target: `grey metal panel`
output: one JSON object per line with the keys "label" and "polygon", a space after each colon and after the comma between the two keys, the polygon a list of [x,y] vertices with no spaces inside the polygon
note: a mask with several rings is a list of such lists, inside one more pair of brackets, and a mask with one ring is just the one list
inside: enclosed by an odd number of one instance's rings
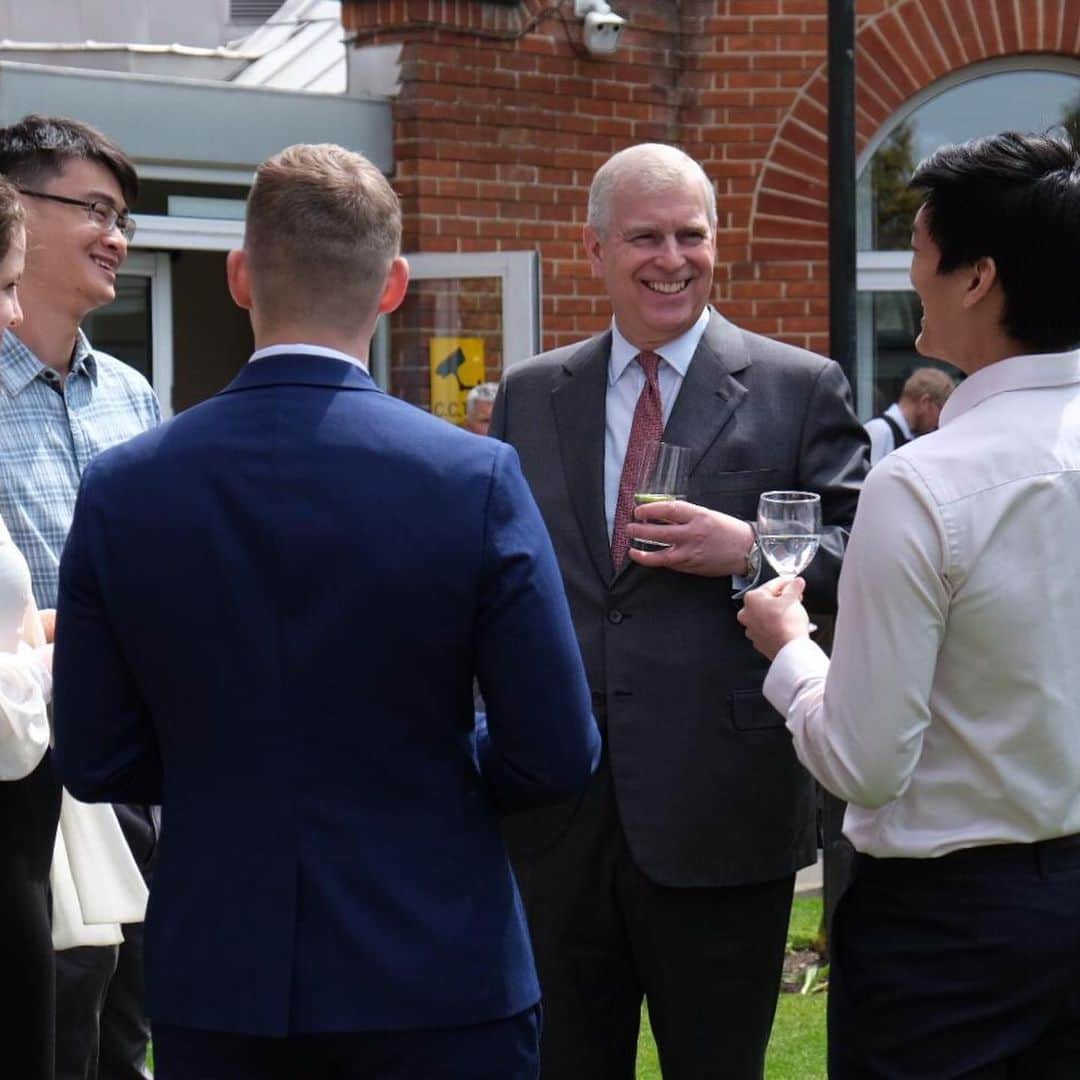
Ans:
{"label": "grey metal panel", "polygon": [[226,28],[229,0],[185,0],[181,3],[164,3],[160,0],[55,0],[0,0],[0,38],[38,42],[77,42],[89,39],[100,41],[167,44],[176,41],[189,45],[218,46],[235,33]]}
{"label": "grey metal panel", "polygon": [[[63,6],[78,8],[82,13],[76,37],[36,39],[41,40],[63,40],[74,41],[87,40],[109,42],[152,42],[149,32],[148,5],[145,0],[111,0],[106,4],[83,1],[77,4]],[[184,43],[194,43],[194,38],[188,35]]]}
{"label": "grey metal panel", "polygon": [[58,2],[28,3],[23,0],[4,0],[0,12],[3,21],[0,36],[17,40],[39,41],[78,40],[82,38],[82,4],[73,5]]}
{"label": "grey metal panel", "polygon": [[88,122],[109,134],[138,162],[217,168],[250,169],[288,144],[302,142],[335,142],[363,153],[386,174],[393,170],[391,105],[387,102],[328,95],[245,87],[106,72],[90,72],[2,62],[0,66],[0,123],[8,124],[31,112],[67,115]]}
{"label": "grey metal panel", "polygon": [[[147,42],[163,44],[178,42],[189,45],[214,46],[223,45],[230,37],[237,36],[226,29],[227,15],[227,3],[223,0],[184,0],[172,3],[163,3],[159,0],[143,0],[147,10]],[[97,0],[83,0],[107,9],[109,5]],[[130,40],[125,36],[120,40]]]}

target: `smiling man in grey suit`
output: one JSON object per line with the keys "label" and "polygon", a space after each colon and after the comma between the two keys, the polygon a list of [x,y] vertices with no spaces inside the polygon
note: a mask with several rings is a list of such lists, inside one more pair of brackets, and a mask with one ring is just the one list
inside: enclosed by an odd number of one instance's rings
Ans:
{"label": "smiling man in grey suit", "polygon": [[[752,521],[761,491],[791,487],[821,492],[825,529],[819,554],[805,577],[815,610],[831,611],[840,562],[865,466],[865,436],[850,408],[848,386],[836,363],[738,329],[708,307],[715,258],[716,206],[713,188],[698,164],[673,146],[641,145],[620,152],[596,172],[584,240],[594,272],[603,279],[615,316],[610,330],[589,341],[544,354],[508,372],[496,403],[490,433],[515,445],[555,544],[606,745],[602,764],[580,801],[507,820],[506,830],[527,909],[545,999],[541,1061],[544,1080],[632,1080],[641,1001],[646,997],[666,1080],[747,1080],[760,1077],[776,1001],[795,871],[815,858],[815,810],[811,781],[797,763],[783,721],[760,695],[765,666],[740,631],[732,587],[756,572]],[[662,429],[664,440],[692,448],[688,498],[668,526],[631,526],[631,530],[665,530],[674,546],[636,563],[626,557],[631,477],[620,485],[625,461]]]}

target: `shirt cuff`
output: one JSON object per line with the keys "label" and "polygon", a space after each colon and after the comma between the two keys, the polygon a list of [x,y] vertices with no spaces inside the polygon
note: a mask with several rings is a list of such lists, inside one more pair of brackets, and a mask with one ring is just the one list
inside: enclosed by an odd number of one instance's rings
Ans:
{"label": "shirt cuff", "polygon": [[799,636],[783,646],[774,658],[763,684],[763,695],[785,719],[789,718],[790,711],[803,682],[808,678],[825,678],[828,672],[829,659],[822,649],[807,636]]}

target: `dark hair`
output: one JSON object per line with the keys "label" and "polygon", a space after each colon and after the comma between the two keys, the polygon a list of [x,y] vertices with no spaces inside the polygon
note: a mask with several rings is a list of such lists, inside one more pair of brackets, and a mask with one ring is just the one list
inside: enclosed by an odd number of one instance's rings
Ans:
{"label": "dark hair", "polygon": [[918,165],[909,186],[925,193],[924,213],[929,233],[940,250],[938,274],[946,274],[985,257],[993,258],[1004,295],[1003,328],[1011,337],[1036,353],[1064,351],[1080,345],[1080,154],[1069,141],[1051,136],[1008,132],[941,148]]}
{"label": "dark hair", "polygon": [[24,219],[24,211],[16,188],[0,175],[0,260],[6,257],[18,230],[22,226]]}
{"label": "dark hair", "polygon": [[27,187],[59,175],[66,163],[73,160],[90,160],[105,167],[115,178],[129,206],[134,203],[138,193],[138,177],[131,161],[116,144],[94,128],[69,118],[28,115],[19,122],[0,129],[0,171],[19,186]]}

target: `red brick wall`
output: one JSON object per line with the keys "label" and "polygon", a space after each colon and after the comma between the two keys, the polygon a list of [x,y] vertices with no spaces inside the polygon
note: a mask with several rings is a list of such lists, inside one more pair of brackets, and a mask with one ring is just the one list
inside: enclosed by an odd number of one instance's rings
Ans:
{"label": "red brick wall", "polygon": [[[598,283],[591,278],[580,244],[587,188],[593,172],[609,154],[636,141],[675,141],[700,160],[716,183],[720,211],[715,302],[727,315],[750,328],[822,351],[827,347],[826,0],[613,0],[613,7],[631,21],[615,57],[597,59],[584,51],[571,0],[553,13],[546,0],[523,0],[516,8],[469,0],[344,0],[343,17],[361,45],[403,41],[400,95],[395,103],[395,185],[405,203],[408,251],[540,250],[543,270],[544,347],[575,341],[602,328],[611,315]],[[950,72],[987,58],[1022,52],[1077,53],[1080,49],[1080,0],[857,0],[857,129],[861,147],[911,95]]]}

